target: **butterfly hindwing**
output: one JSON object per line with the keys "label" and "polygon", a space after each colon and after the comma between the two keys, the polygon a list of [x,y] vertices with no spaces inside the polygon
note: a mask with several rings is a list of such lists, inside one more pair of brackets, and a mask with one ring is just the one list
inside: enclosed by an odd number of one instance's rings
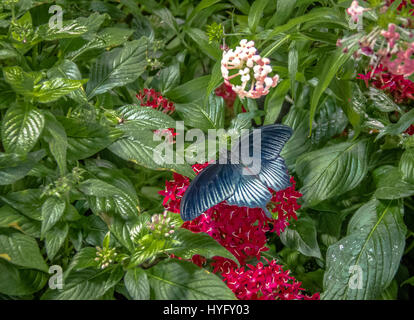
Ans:
{"label": "butterfly hindwing", "polygon": [[282,190],[292,185],[290,183],[290,178],[283,158],[279,157],[275,159],[269,160],[262,159],[261,170],[258,176],[261,182],[268,187],[276,191]]}
{"label": "butterfly hindwing", "polygon": [[271,194],[268,189],[257,177],[253,176],[245,175],[241,175],[241,178],[237,186],[233,195],[225,201],[229,204],[241,206],[252,208],[263,207],[269,202],[271,198]]}

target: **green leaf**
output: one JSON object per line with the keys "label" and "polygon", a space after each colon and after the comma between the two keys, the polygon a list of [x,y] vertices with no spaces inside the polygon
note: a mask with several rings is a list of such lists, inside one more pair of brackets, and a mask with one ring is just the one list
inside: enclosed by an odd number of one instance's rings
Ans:
{"label": "green leaf", "polygon": [[401,157],[399,164],[399,169],[402,174],[402,178],[412,184],[414,184],[414,148],[410,148],[410,149],[405,150]]}
{"label": "green leaf", "polygon": [[197,28],[189,28],[185,30],[187,31],[186,32],[193,41],[199,46],[203,53],[207,55],[212,59],[216,61],[221,60],[222,55],[222,51],[221,51],[219,46],[218,43],[209,43],[209,40],[205,32]]}
{"label": "green leaf", "polygon": [[[389,286],[397,271],[404,251],[406,228],[403,221],[403,210],[402,203],[397,201],[383,201],[372,199],[358,210],[351,219],[348,226],[347,236],[329,247],[327,253],[327,270],[324,276],[324,286],[323,299],[348,299],[357,300],[364,299],[368,300],[377,298],[379,294]],[[358,280],[359,273],[362,277]]]}
{"label": "green leaf", "polygon": [[66,133],[64,128],[61,123],[57,121],[53,114],[49,112],[45,112],[44,114],[46,121],[45,131],[44,138],[48,142],[50,151],[55,159],[60,171],[61,175],[64,175],[66,171],[66,161],[68,142]]}
{"label": "green leaf", "polygon": [[49,259],[52,261],[62,246],[68,235],[69,229],[69,225],[65,223],[58,223],[48,231],[45,234],[45,241],[46,251]]}
{"label": "green leaf", "polygon": [[201,100],[188,104],[177,104],[176,107],[177,112],[180,114],[186,126],[188,126],[201,129],[201,130],[206,131],[209,129],[219,129],[224,127],[224,101],[221,97],[211,94],[209,98],[207,103],[203,103]]}
{"label": "green leaf", "polygon": [[[295,170],[296,162],[299,157],[304,154],[308,152],[312,149],[311,139],[308,138],[309,126],[309,112],[303,108],[293,107],[288,114],[288,116],[284,119],[283,123],[289,126],[293,129],[293,134],[284,147],[281,154],[285,160],[289,170]],[[286,83],[290,83],[287,80]]]}
{"label": "green leaf", "polygon": [[408,129],[413,122],[414,124],[414,109],[412,109],[408,112],[403,114],[397,123],[394,123],[387,126],[378,134],[375,140],[376,141],[385,135],[398,135]]}
{"label": "green leaf", "polygon": [[150,288],[148,278],[146,273],[142,268],[136,267],[128,270],[125,275],[124,280],[125,285],[129,293],[134,300],[150,300]]}
{"label": "green leaf", "polygon": [[376,108],[380,111],[385,112],[399,111],[400,109],[398,105],[394,103],[394,101],[388,97],[388,95],[384,92],[376,88],[370,86],[368,94],[375,108]]}
{"label": "green leaf", "polygon": [[13,163],[11,167],[4,168],[0,168],[0,185],[6,185],[11,184],[22,178],[26,176],[29,171],[47,154],[43,149],[28,154],[26,160],[17,163]]}
{"label": "green leaf", "polygon": [[130,219],[136,217],[139,211],[139,200],[133,185],[119,170],[100,168],[94,168],[88,167],[89,170],[93,171],[99,179],[90,179],[80,184],[80,190],[88,195],[88,201],[92,211],[97,214],[113,212],[119,213],[124,219]]}
{"label": "green leaf", "polygon": [[314,128],[312,133],[311,140],[312,144],[319,146],[327,142],[335,136],[341,134],[348,124],[348,120],[342,109],[338,107],[335,100],[329,97],[320,107],[319,111],[316,115],[314,121]]}
{"label": "green leaf", "polygon": [[289,18],[293,11],[296,5],[297,0],[278,0],[277,3],[277,8],[276,13],[271,20],[273,22],[272,25],[273,26],[281,25],[282,24],[289,20]]}
{"label": "green leaf", "polygon": [[221,61],[217,61],[214,65],[212,69],[210,78],[207,87],[204,100],[205,102],[209,99],[208,98],[213,91],[213,90],[217,88],[223,80],[221,70]]}
{"label": "green leaf", "polygon": [[47,198],[42,207],[42,225],[41,230],[42,236],[55,225],[62,217],[65,211],[66,206],[66,202],[62,199],[53,196]]}
{"label": "green leaf", "polygon": [[90,79],[87,84],[86,91],[89,99],[98,94],[104,93],[113,88],[125,85],[137,79],[145,70],[147,63],[145,55],[146,51],[146,38],[141,38],[140,40],[132,41],[125,44],[123,48],[117,48],[102,54],[91,68],[89,79]]}
{"label": "green leaf", "polygon": [[306,256],[315,257],[320,259],[322,258],[321,254],[317,240],[317,232],[315,224],[312,218],[302,213],[297,221],[292,221],[285,231],[280,234],[280,238],[283,244],[288,247],[294,250],[297,250],[301,253]]}
{"label": "green leaf", "polygon": [[105,19],[105,15],[101,15],[96,12],[87,17],[80,17],[74,20],[67,21],[63,21],[62,28],[50,28],[48,23],[43,25],[39,26],[36,32],[42,40],[50,41],[60,39],[71,38],[75,38],[80,36],[88,32],[91,32],[95,30],[103,23]]}
{"label": "green leaf", "polygon": [[248,17],[248,25],[251,32],[254,33],[259,23],[261,18],[262,18],[263,12],[269,1],[270,0],[256,0],[252,5],[249,12]]}
{"label": "green leaf", "polygon": [[344,63],[348,60],[352,53],[353,52],[349,52],[345,54],[340,50],[336,50],[327,60],[323,62],[323,69],[319,78],[318,84],[314,90],[312,95],[310,107],[310,133],[312,132],[312,128],[314,116],[320,99],[323,93],[327,88],[331,82],[335,75]]}
{"label": "green leaf", "polygon": [[95,37],[90,41],[86,43],[80,48],[76,50],[69,52],[66,56],[66,58],[72,60],[72,61],[76,59],[84,53],[90,50],[94,49],[109,48],[118,46],[126,42],[133,32],[133,30],[115,27],[108,27],[97,33]]}
{"label": "green leaf", "polygon": [[296,96],[296,91],[295,87],[296,81],[296,75],[298,71],[298,59],[299,59],[298,55],[298,51],[296,47],[295,42],[292,42],[288,55],[288,66],[289,76],[291,83],[292,96],[295,100]]}
{"label": "green leaf", "polygon": [[22,104],[17,104],[8,109],[6,114],[3,119],[1,131],[3,146],[7,152],[26,153],[30,151],[35,145],[43,130],[45,121],[44,116],[39,110],[27,104],[21,105]]}
{"label": "green leaf", "polygon": [[0,208],[0,227],[12,227],[18,229],[31,236],[36,237],[40,237],[40,223],[36,221],[32,220],[21,214],[10,206],[6,205],[1,207]]}
{"label": "green leaf", "polygon": [[123,191],[115,187],[110,184],[98,179],[88,179],[80,184],[78,188],[86,195],[90,196],[101,197],[110,197],[121,194],[122,192]]}
{"label": "green leaf", "polygon": [[309,206],[315,205],[322,201],[342,194],[356,187],[362,180],[365,176],[368,170],[368,145],[366,139],[354,142],[345,142],[307,153],[300,157],[296,163],[296,171],[299,177],[303,182],[303,186],[301,189],[305,203]]}
{"label": "green leaf", "polygon": [[174,128],[176,124],[174,119],[162,112],[148,107],[142,107],[135,105],[126,105],[116,110],[120,117],[126,121],[128,125],[132,124],[137,127],[152,129]]}
{"label": "green leaf", "polygon": [[118,283],[122,278],[124,273],[121,267],[116,267],[111,269],[100,271],[96,268],[85,269],[70,273],[65,279],[63,289],[56,289],[54,290],[48,289],[41,298],[43,300],[95,300],[101,297]]}
{"label": "green leaf", "polygon": [[160,73],[159,77],[160,81],[160,92],[164,94],[179,84],[180,80],[180,68],[179,64],[173,64],[161,70]]}
{"label": "green leaf", "polygon": [[398,168],[392,166],[378,167],[373,173],[376,180],[377,188],[375,192],[375,197],[379,199],[390,199],[390,200],[402,198],[407,197],[414,195],[414,185],[404,181],[402,177],[401,173]]}
{"label": "green leaf", "polygon": [[66,272],[69,273],[73,270],[75,271],[92,267],[98,267],[98,262],[94,261],[97,256],[97,249],[93,247],[82,247],[76,254],[71,261]]}
{"label": "green leaf", "polygon": [[15,265],[19,266],[38,270],[48,272],[48,268],[41,254],[37,243],[35,239],[27,235],[21,233],[17,231],[13,231],[9,231],[0,233],[0,258],[3,258],[7,257],[7,261]]}
{"label": "green leaf", "polygon": [[238,130],[245,129],[249,129],[251,126],[251,120],[253,119],[264,115],[264,112],[261,110],[256,110],[252,111],[243,113],[239,113],[236,117],[232,119],[230,127],[230,129],[234,129]]}
{"label": "green leaf", "polygon": [[3,68],[4,79],[13,89],[16,92],[23,95],[30,95],[33,89],[35,82],[40,80],[40,77],[38,73],[30,73],[24,72],[22,68],[18,66],[8,67]]}
{"label": "green leaf", "polygon": [[28,269],[20,269],[4,260],[0,258],[0,293],[2,293],[11,296],[26,296],[34,293],[42,289],[45,285],[47,281],[48,277],[45,273],[40,271]]}
{"label": "green leaf", "polygon": [[111,136],[111,131],[107,128],[102,126],[97,123],[80,120],[81,119],[57,117],[58,121],[63,125],[67,136],[68,142],[67,156],[68,160],[75,160],[84,159],[89,157],[104,149],[108,146],[115,140],[115,136]]}
{"label": "green leaf", "polygon": [[3,81],[0,81],[0,109],[2,109],[9,108],[16,99],[16,95],[14,90],[12,89],[10,85]]}
{"label": "green leaf", "polygon": [[231,300],[235,299],[234,295],[221,279],[214,274],[200,268],[190,262],[173,259],[161,262],[147,271],[148,276],[153,294],[152,298],[162,300]]}
{"label": "green leaf", "polygon": [[173,248],[168,251],[179,257],[186,259],[191,259],[193,255],[199,255],[203,256],[207,258],[211,258],[215,256],[218,256],[230,259],[237,263],[237,259],[226,249],[221,245],[214,239],[206,233],[194,233],[188,230],[182,228],[177,230],[174,234],[174,238],[178,243],[175,244]]}
{"label": "green leaf", "polygon": [[274,124],[278,117],[281,110],[287,94],[291,86],[291,82],[285,80],[280,82],[276,88],[270,95],[266,96],[265,105],[265,109],[266,113],[264,123],[264,125]]}
{"label": "green leaf", "polygon": [[157,158],[162,159],[163,156],[160,151],[156,149],[162,142],[156,141],[153,140],[154,135],[152,131],[140,129],[135,126],[120,126],[120,129],[125,130],[127,137],[118,140],[108,147],[109,150],[121,158],[132,162],[150,169],[163,170],[174,170],[186,176],[193,177],[194,173],[190,165],[186,164],[183,158],[176,153],[177,157],[181,157],[183,164],[179,164],[176,158],[173,164],[164,163],[159,165],[154,159]]}
{"label": "green leaf", "polygon": [[170,100],[176,103],[189,103],[199,99],[205,95],[206,89],[209,84],[211,76],[210,75],[204,76],[194,79],[183,84],[167,92],[166,95]]}
{"label": "green leaf", "polygon": [[272,39],[279,34],[288,31],[298,25],[307,22],[312,22],[321,25],[325,23],[334,23],[341,27],[348,28],[348,24],[344,20],[342,17],[344,15],[339,16],[336,11],[329,8],[316,8],[301,16],[290,19],[286,24],[277,27],[273,29],[270,33],[266,30],[261,34],[259,34],[259,38],[263,38],[267,40]]}
{"label": "green leaf", "polygon": [[[56,78],[62,78],[74,80],[82,80],[82,75],[77,65],[73,62],[65,59],[55,66],[48,70],[47,75],[49,79]],[[70,92],[68,95],[69,98],[73,99],[79,103],[87,103],[87,99],[86,94],[82,86],[80,86],[79,89]]]}
{"label": "green leaf", "polygon": [[76,80],[60,78],[55,78],[53,79],[44,81],[34,86],[33,96],[38,102],[43,103],[47,103],[55,101],[64,96],[81,88],[84,83],[86,83],[86,80]]}

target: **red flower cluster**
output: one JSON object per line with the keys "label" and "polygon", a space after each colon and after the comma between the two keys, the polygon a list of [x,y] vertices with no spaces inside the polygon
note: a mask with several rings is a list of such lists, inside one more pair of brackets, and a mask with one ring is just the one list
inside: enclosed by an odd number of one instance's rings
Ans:
{"label": "red flower cluster", "polygon": [[174,103],[169,101],[160,94],[153,89],[148,89],[144,88],[143,91],[139,91],[139,92],[136,96],[140,102],[141,106],[148,106],[153,108],[154,109],[160,110],[164,112],[165,113],[170,113],[174,112],[175,108]]}
{"label": "red flower cluster", "polygon": [[310,297],[302,294],[301,282],[296,282],[295,278],[289,275],[289,271],[285,271],[274,260],[270,262],[268,260],[268,266],[264,266],[260,261],[256,266],[248,265],[249,270],[244,267],[232,270],[228,274],[223,274],[224,280],[229,288],[233,291],[238,299],[243,300],[320,300],[319,292]]}
{"label": "red flower cluster", "polygon": [[[291,177],[292,186],[277,192],[271,190],[273,195],[270,204],[272,212],[277,214],[277,219],[268,219],[262,209],[258,208],[254,209],[229,205],[223,202],[211,208],[194,220],[184,223],[183,227],[194,232],[205,232],[211,236],[236,256],[241,264],[245,264],[247,260],[253,257],[260,259],[261,252],[268,250],[265,246],[266,242],[266,232],[276,232],[279,236],[289,224],[288,220],[292,218],[297,219],[296,212],[300,207],[296,200],[302,195],[295,190],[295,182],[293,177]],[[158,192],[164,197],[163,204],[166,209],[172,212],[179,213],[179,208],[181,199],[190,183],[188,178],[174,172],[174,181],[166,181],[166,186],[165,190]],[[193,166],[194,172],[199,173],[208,163],[201,165],[197,164]]]}
{"label": "red flower cluster", "polygon": [[[232,206],[223,202],[209,209],[196,219],[184,223],[182,227],[194,232],[204,232],[210,235],[237,258],[241,265],[244,265],[253,258],[260,259],[262,251],[267,251],[266,242],[266,232],[275,232],[279,235],[289,224],[288,220],[292,218],[297,219],[296,212],[300,207],[296,200],[302,195],[295,190],[295,182],[293,176],[291,179],[292,187],[276,192],[272,191],[273,195],[270,205],[272,212],[277,213],[277,219],[268,219],[261,208],[252,209],[245,207]],[[244,268],[238,269],[234,261],[221,257],[214,257],[212,264],[214,271],[221,273],[228,285],[236,294],[239,299],[252,299],[256,298],[269,299],[304,299],[303,295],[299,294],[300,283],[289,284],[288,281],[293,280],[292,276],[287,278],[280,272],[281,268],[273,261],[264,269],[268,275],[260,278],[263,272],[252,267],[246,272]],[[178,213],[181,199],[190,183],[189,179],[178,174],[174,173],[174,181],[166,181],[166,190],[158,192],[164,197],[163,205],[167,210]],[[257,286],[255,294],[250,294],[250,287],[244,282],[253,275],[258,276],[256,284]],[[196,255],[192,257],[192,262],[201,267],[206,263],[206,258]],[[194,164],[193,169],[197,174],[209,164]],[[241,283],[236,289],[235,283]],[[245,293],[240,292],[245,289]]]}
{"label": "red flower cluster", "polygon": [[[397,8],[397,10],[401,10],[403,8],[407,7],[408,3],[408,1],[406,0],[402,0],[402,2],[400,4]],[[386,6],[388,7],[396,0],[386,0]],[[410,1],[412,5],[414,4],[414,0],[412,0]]]}
{"label": "red flower cluster", "polygon": [[406,102],[410,99],[414,99],[414,83],[410,80],[406,78],[401,75],[396,75],[391,73],[385,68],[381,65],[380,64],[374,71],[373,73],[371,69],[367,74],[358,74],[357,78],[365,81],[367,88],[370,83],[375,87],[388,93],[393,97],[396,103],[401,103]]}
{"label": "red flower cluster", "polygon": [[414,135],[414,125],[412,125],[404,132],[411,136]]}
{"label": "red flower cluster", "polygon": [[[235,101],[237,97],[237,95],[232,89],[231,85],[229,85],[223,82],[215,91],[215,94],[223,98],[228,108],[232,109]],[[246,112],[246,110],[243,105],[241,106],[242,112]]]}
{"label": "red flower cluster", "polygon": [[232,108],[234,104],[235,99],[237,98],[237,94],[233,91],[231,86],[223,82],[223,84],[218,87],[215,91],[215,94],[223,98],[227,106],[227,107]]}

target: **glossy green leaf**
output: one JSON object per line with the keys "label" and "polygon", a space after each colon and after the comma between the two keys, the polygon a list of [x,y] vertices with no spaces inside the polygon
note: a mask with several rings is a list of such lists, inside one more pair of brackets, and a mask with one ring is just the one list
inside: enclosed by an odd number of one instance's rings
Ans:
{"label": "glossy green leaf", "polygon": [[174,260],[170,260],[160,263],[148,270],[147,273],[153,294],[153,299],[166,300],[215,300],[226,299],[231,300],[235,299],[234,295],[231,291],[218,276],[196,266],[190,262]]}
{"label": "glossy green leaf", "polygon": [[126,273],[124,279],[124,283],[129,293],[134,300],[150,300],[150,288],[148,278],[146,272],[142,269],[138,267],[134,267],[136,268],[130,269]]}
{"label": "glossy green leaf", "polygon": [[146,128],[150,129],[175,128],[176,124],[174,119],[162,112],[148,107],[142,107],[135,105],[126,105],[116,110],[121,118],[125,121],[127,125],[132,125],[142,129]]}
{"label": "glossy green leaf", "polygon": [[41,254],[37,243],[35,239],[18,231],[14,231],[10,230],[10,231],[0,233],[0,257],[13,264],[19,266],[38,270],[48,272],[48,268]]}
{"label": "glossy green leaf", "polygon": [[109,270],[100,270],[96,268],[91,268],[82,270],[75,272],[71,272],[68,277],[65,278],[63,289],[47,290],[41,298],[43,300],[95,300],[101,297],[109,290],[115,286],[121,279],[124,273],[121,267],[116,267]]}
{"label": "glossy green leaf", "polygon": [[197,254],[203,256],[207,258],[211,258],[215,256],[218,256],[230,259],[237,262],[237,259],[226,249],[210,236],[205,233],[194,233],[188,230],[184,229],[178,229],[174,234],[174,239],[178,242],[168,251],[179,257],[186,259],[191,259],[192,256]]}
{"label": "glossy green leaf", "polygon": [[399,169],[402,174],[402,178],[412,184],[414,184],[414,149],[410,147],[410,149],[405,150],[401,157],[399,164]]}
{"label": "glossy green leaf", "polygon": [[368,144],[366,140],[361,140],[354,142],[347,142],[341,143],[305,154],[299,158],[296,163],[296,171],[303,184],[301,191],[303,198],[307,205],[314,205],[322,201],[342,194],[356,187],[366,175],[368,168]]}
{"label": "glossy green leaf", "polygon": [[317,233],[316,226],[313,220],[308,215],[301,214],[297,221],[293,221],[280,235],[280,239],[284,245],[292,249],[297,250],[301,253],[306,256],[314,257],[318,258],[322,258],[321,254],[317,240]]}
{"label": "glossy green leaf", "polygon": [[112,88],[122,86],[136,80],[145,70],[147,63],[145,56],[146,48],[146,41],[144,37],[139,40],[128,42],[121,48],[117,48],[104,53],[100,56],[92,67],[86,89],[86,91],[89,99],[96,95],[106,92]]}
{"label": "glossy green leaf", "polygon": [[25,216],[14,209],[10,205],[5,205],[0,208],[0,227],[12,227],[23,231],[24,233],[34,237],[40,237],[40,229],[41,225],[40,223]]}
{"label": "glossy green leaf", "polygon": [[55,225],[62,217],[64,213],[66,206],[66,202],[62,199],[52,196],[47,198],[42,207],[42,226],[41,231],[43,235]]}
{"label": "glossy green leaf", "polygon": [[0,293],[2,293],[11,296],[27,296],[36,292],[40,290],[44,287],[47,282],[48,277],[46,273],[40,271],[29,269],[22,269],[15,266],[0,258]]}
{"label": "glossy green leaf", "polygon": [[48,231],[45,234],[45,241],[46,251],[49,259],[52,261],[64,243],[68,235],[69,229],[69,225],[65,223],[59,224],[61,223],[58,223]]}
{"label": "glossy green leaf", "polygon": [[30,151],[35,145],[43,130],[45,122],[44,116],[42,112],[32,106],[25,104],[18,104],[8,109],[8,110],[3,119],[1,131],[3,146],[7,152],[26,153]]}
{"label": "glossy green leaf", "polygon": [[15,163],[13,163],[11,167],[4,168],[0,168],[0,185],[6,185],[11,184],[20,179],[26,176],[29,172],[36,164],[39,161],[46,155],[45,151],[42,149],[28,154],[26,160]]}
{"label": "glossy green leaf", "polygon": [[373,199],[358,209],[349,222],[347,236],[329,247],[327,254],[327,270],[324,276],[324,286],[323,299],[347,299],[351,300],[360,299],[374,299],[386,289],[393,279],[397,271],[404,250],[406,229],[402,217],[403,211],[402,204],[397,201],[382,201]]}
{"label": "glossy green leaf", "polygon": [[270,0],[257,0],[252,4],[248,17],[248,25],[251,32],[253,33],[255,32],[258,25],[265,9],[269,1]]}

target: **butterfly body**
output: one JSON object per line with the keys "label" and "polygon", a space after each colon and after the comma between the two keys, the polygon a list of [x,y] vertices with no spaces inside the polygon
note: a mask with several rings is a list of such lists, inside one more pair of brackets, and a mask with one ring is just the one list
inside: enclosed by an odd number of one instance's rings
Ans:
{"label": "butterfly body", "polygon": [[[180,209],[181,216],[184,221],[192,220],[220,202],[225,201],[230,205],[235,205],[253,208],[262,208],[270,218],[270,214],[266,207],[272,196],[269,188],[276,191],[284,189],[290,186],[289,177],[285,163],[280,154],[283,147],[292,134],[292,129],[284,125],[276,124],[265,126],[255,130],[260,130],[260,138],[255,140],[253,133],[243,136],[227,155],[225,161],[208,165],[191,183],[181,200]],[[260,152],[253,155],[253,163],[260,162],[260,167],[256,168],[250,164],[243,163],[243,156],[236,157],[241,161],[234,163],[234,155],[239,155],[241,149],[248,148],[250,155],[258,143],[260,143]]]}

